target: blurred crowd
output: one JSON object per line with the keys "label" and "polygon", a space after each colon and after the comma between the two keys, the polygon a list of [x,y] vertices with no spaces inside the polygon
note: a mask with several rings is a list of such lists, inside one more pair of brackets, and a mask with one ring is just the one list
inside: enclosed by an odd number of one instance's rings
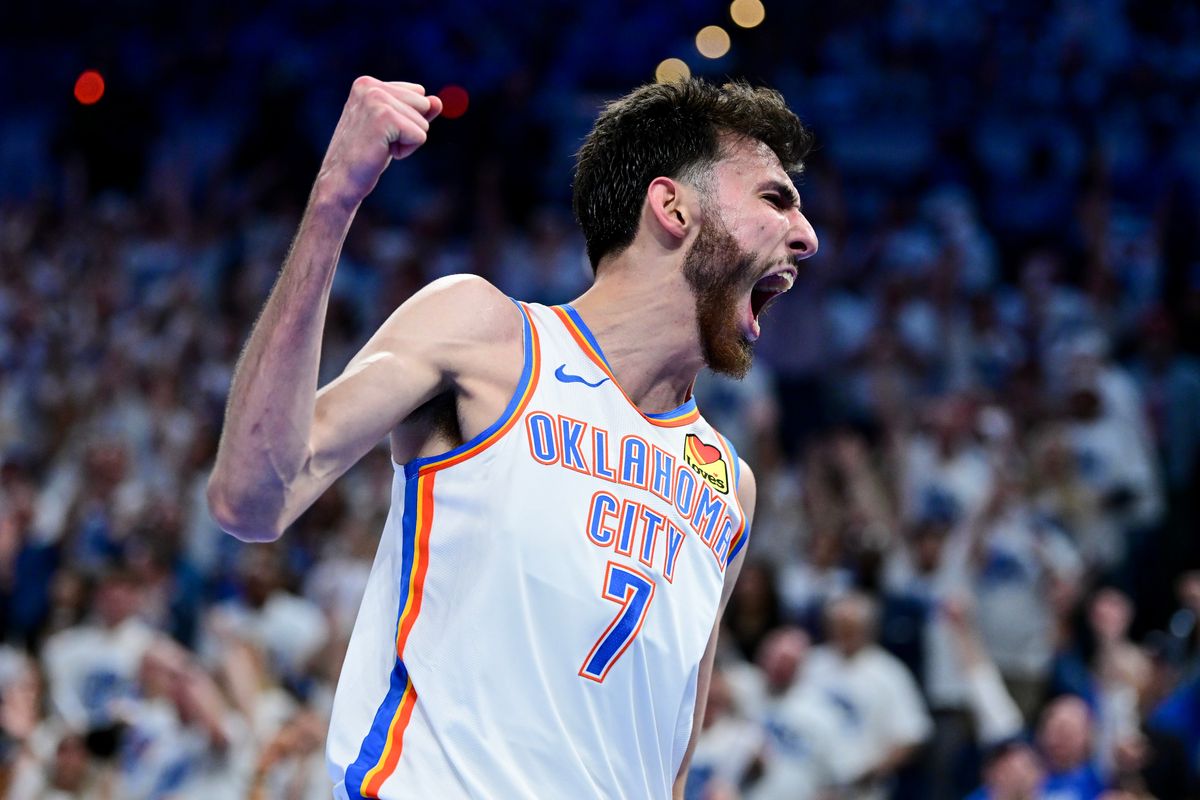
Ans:
{"label": "blurred crowd", "polygon": [[[690,800],[930,798],[1165,800],[1200,796],[1200,358],[1200,160],[1191,144],[1200,132],[1200,12],[1191,3],[891,1],[769,7],[758,39],[711,68],[776,84],[819,136],[799,190],[822,243],[795,289],[768,312],[755,370],[741,383],[705,376],[696,389],[701,409],[754,467],[760,494],[745,567],[730,604],[688,789]],[[477,271],[521,299],[563,303],[586,288],[590,275],[566,205],[570,154],[598,105],[652,72],[659,45],[690,37],[654,4],[628,4],[639,35],[624,36],[602,3],[467,26],[460,2],[419,12],[396,40],[415,43],[367,60],[363,17],[330,27],[323,5],[263,3],[202,22],[165,6],[146,18],[197,23],[175,36],[133,26],[116,40],[111,106],[62,111],[6,85],[0,162],[0,794],[14,798],[328,798],[322,750],[332,691],[386,512],[393,471],[385,448],[374,450],[273,545],[243,545],[216,528],[203,496],[233,364],[287,249],[322,147],[353,74],[410,75],[481,76],[465,118],[437,123],[428,148],[392,170],[355,221],[334,285],[322,356],[322,381],[332,378],[385,315],[432,277]],[[137,103],[121,95],[121,75],[136,76]],[[696,0],[688,14],[722,13]],[[6,68],[25,50],[0,52]]]}

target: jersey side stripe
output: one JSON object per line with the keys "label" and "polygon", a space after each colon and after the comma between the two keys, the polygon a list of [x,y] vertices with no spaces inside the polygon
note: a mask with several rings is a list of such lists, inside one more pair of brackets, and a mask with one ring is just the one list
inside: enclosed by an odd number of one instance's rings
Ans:
{"label": "jersey side stripe", "polygon": [[416,692],[403,661],[404,645],[420,610],[428,558],[428,541],[433,515],[433,489],[436,473],[409,479],[405,489],[406,500],[403,518],[403,553],[401,571],[401,598],[396,637],[396,660],[392,673],[389,691],[379,709],[361,746],[359,756],[347,770],[345,784],[348,789],[355,788],[354,800],[378,797],[379,787],[394,771],[402,750],[403,734],[415,706]]}
{"label": "jersey side stripe", "polygon": [[417,474],[425,474],[452,466],[468,459],[484,450],[505,435],[520,416],[536,388],[540,371],[540,346],[536,329],[531,323],[529,312],[525,304],[514,301],[522,315],[524,350],[523,369],[516,388],[506,408],[495,422],[481,433],[463,444],[443,454],[414,459],[404,466],[407,479]]}
{"label": "jersey side stripe", "polygon": [[734,490],[732,494],[738,509],[741,522],[738,531],[734,534],[726,561],[726,566],[732,562],[740,550],[749,539],[749,521],[746,517],[745,511],[742,507],[738,490],[740,482],[740,459],[731,442],[713,428],[713,430],[734,469]]}
{"label": "jersey side stripe", "polygon": [[399,761],[403,743],[403,735],[415,707],[416,693],[410,678],[408,679],[392,724],[389,729],[386,745],[380,763],[364,776],[364,787],[362,793],[363,798],[378,798],[383,782],[392,775]]}
{"label": "jersey side stripe", "polygon": [[626,394],[611,371],[591,332],[582,323],[575,310],[569,306],[555,306],[551,308],[562,322],[578,345],[584,352],[604,373],[612,382],[636,411],[651,424],[661,427],[680,427],[690,424],[700,417],[693,397],[676,411],[661,415],[649,415],[641,411]]}
{"label": "jersey side stripe", "polygon": [[504,436],[520,416],[536,388],[540,367],[540,348],[536,332],[525,304],[515,303],[522,314],[524,348],[523,369],[516,388],[505,410],[491,426],[473,439],[443,454],[413,460],[404,466],[406,499],[402,525],[403,556],[401,568],[402,583],[396,642],[396,662],[392,672],[390,687],[361,746],[359,756],[346,772],[346,787],[358,787],[356,798],[375,798],[383,784],[396,770],[403,747],[403,735],[415,707],[417,692],[403,662],[404,645],[420,610],[424,581],[428,563],[428,540],[433,518],[433,486],[436,472],[471,458]]}

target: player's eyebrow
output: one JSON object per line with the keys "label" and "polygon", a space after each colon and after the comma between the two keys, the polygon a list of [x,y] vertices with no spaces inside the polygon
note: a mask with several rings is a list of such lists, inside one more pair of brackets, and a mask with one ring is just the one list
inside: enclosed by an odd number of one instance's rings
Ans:
{"label": "player's eyebrow", "polygon": [[797,192],[791,183],[775,179],[771,179],[760,185],[759,191],[770,191],[778,194],[787,207],[793,207],[800,208],[801,202]]}

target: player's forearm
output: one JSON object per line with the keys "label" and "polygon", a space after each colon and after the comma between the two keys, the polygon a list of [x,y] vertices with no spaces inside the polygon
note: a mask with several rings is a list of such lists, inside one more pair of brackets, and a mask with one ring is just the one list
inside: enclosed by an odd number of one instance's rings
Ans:
{"label": "player's forearm", "polygon": [[247,540],[275,539],[297,511],[289,505],[296,483],[309,463],[311,432],[315,408],[321,342],[330,289],[339,254],[355,212],[337,200],[335,190],[318,180],[296,237],[279,276],[235,369],[225,420],[208,495],[214,517],[229,532]]}

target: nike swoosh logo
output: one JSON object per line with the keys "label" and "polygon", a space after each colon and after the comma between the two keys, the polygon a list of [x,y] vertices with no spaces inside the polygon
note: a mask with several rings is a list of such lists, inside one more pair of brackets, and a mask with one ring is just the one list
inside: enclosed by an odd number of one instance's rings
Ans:
{"label": "nike swoosh logo", "polygon": [[580,376],[567,374],[565,371],[565,363],[557,368],[554,374],[559,381],[565,383],[580,383],[591,388],[597,388],[610,379],[607,377],[603,378],[595,383],[591,383]]}

